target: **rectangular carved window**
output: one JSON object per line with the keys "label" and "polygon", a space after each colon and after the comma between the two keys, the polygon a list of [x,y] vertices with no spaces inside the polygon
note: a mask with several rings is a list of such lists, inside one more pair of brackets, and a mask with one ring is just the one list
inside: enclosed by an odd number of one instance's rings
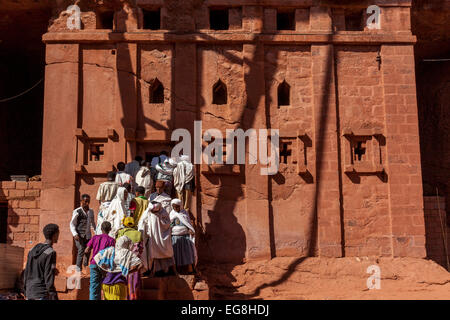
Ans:
{"label": "rectangular carved window", "polygon": [[112,31],[114,24],[114,11],[103,11],[97,13],[97,29],[111,29]]}
{"label": "rectangular carved window", "polygon": [[229,28],[229,10],[227,9],[210,9],[210,29],[215,30],[228,30]]}
{"label": "rectangular carved window", "polygon": [[295,30],[295,10],[280,10],[278,11],[277,12],[277,30]]}
{"label": "rectangular carved window", "polygon": [[363,129],[353,130],[350,128],[345,128],[343,134],[345,138],[344,145],[344,155],[345,173],[368,173],[375,174],[384,172],[384,168],[382,156],[382,149],[385,145],[385,140],[380,128],[368,129]]}
{"label": "rectangular carved window", "polygon": [[150,10],[145,9],[141,10],[143,11],[143,28],[146,29],[153,30],[157,30],[161,29],[161,12],[160,8],[156,9]]}
{"label": "rectangular carved window", "polygon": [[346,10],[345,13],[345,30],[348,31],[364,31],[364,20],[363,22],[364,16],[364,11],[362,10],[351,10],[353,11]]}

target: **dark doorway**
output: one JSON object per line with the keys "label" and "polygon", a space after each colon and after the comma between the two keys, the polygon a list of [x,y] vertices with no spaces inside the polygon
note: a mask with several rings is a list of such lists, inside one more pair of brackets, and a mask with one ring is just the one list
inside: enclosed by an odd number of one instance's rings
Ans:
{"label": "dark doorway", "polygon": [[11,175],[26,175],[30,176],[39,175],[41,171],[41,164],[44,90],[45,46],[42,40],[42,35],[46,32],[51,15],[51,9],[41,4],[36,4],[36,9],[28,10],[25,5],[23,10],[8,11],[0,9],[0,31],[1,35],[0,44],[0,148],[2,156],[0,163],[0,180],[9,180]]}

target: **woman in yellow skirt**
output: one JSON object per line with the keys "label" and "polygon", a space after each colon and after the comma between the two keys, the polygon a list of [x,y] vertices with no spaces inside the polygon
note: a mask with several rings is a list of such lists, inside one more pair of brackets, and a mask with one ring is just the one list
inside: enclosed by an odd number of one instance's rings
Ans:
{"label": "woman in yellow skirt", "polygon": [[120,273],[108,273],[104,280],[102,285],[102,289],[104,294],[105,300],[127,300],[128,290],[127,283],[127,279]]}

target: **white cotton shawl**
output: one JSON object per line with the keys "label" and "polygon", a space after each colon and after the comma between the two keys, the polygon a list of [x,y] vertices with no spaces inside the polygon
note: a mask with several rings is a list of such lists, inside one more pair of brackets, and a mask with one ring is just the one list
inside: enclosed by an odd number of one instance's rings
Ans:
{"label": "white cotton shawl", "polygon": [[[174,219],[178,218],[182,224],[183,224],[194,234],[195,234],[195,230],[192,225],[190,221],[190,218],[188,214],[185,210],[181,209],[180,212],[175,212],[177,211],[173,210],[170,212],[170,217],[171,223]],[[172,235],[178,235],[175,228],[172,228]]]}
{"label": "white cotton shawl", "polygon": [[163,163],[158,164],[155,166],[156,170],[162,174],[167,175],[172,175],[174,170],[175,167],[176,169],[177,163],[174,159],[170,158],[166,158]]}
{"label": "white cotton shawl", "polygon": [[[171,210],[170,217],[171,223],[174,219],[178,218],[192,233],[189,234],[189,239],[192,243],[192,245],[194,253],[194,265],[196,265],[198,260],[197,249],[196,251],[195,240],[195,230],[190,221],[190,218],[188,214],[185,210],[180,210],[180,212],[176,212],[175,210]],[[175,236],[179,235],[175,226],[172,229],[172,235]]]}
{"label": "white cotton shawl", "polygon": [[117,241],[115,247],[110,247],[103,250],[98,253],[94,258],[97,265],[102,269],[108,272],[115,273],[121,272],[123,276],[127,276],[131,268],[135,267],[142,263],[138,256],[131,251],[133,244],[132,240],[126,236],[121,236]]}
{"label": "white cotton shawl", "polygon": [[110,205],[104,213],[103,221],[110,221],[112,229],[109,234],[111,237],[115,238],[117,233],[122,227],[122,221],[126,215],[125,200],[126,200],[124,194],[127,189],[120,187],[117,192],[116,197],[112,200]]}
{"label": "white cotton shawl", "polygon": [[111,203],[111,201],[107,201],[109,202],[102,202],[99,208],[99,213],[97,217],[97,224],[95,233],[96,235],[100,235],[103,233],[101,229],[101,226],[104,220],[104,216],[106,211],[110,205]]}
{"label": "white cotton shawl", "polygon": [[163,208],[168,212],[170,212],[172,208],[171,207],[170,203],[172,199],[171,198],[169,195],[164,192],[160,194],[159,194],[156,192],[155,192],[150,195],[149,200],[150,202],[155,201],[161,203]]}
{"label": "white cotton shawl", "polygon": [[152,180],[151,181],[151,176],[150,171],[147,167],[143,166],[143,168],[142,166],[138,172],[137,172],[135,181],[138,186],[141,186],[147,189],[150,188]]}
{"label": "white cotton shawl", "polygon": [[193,178],[194,176],[193,163],[189,162],[189,158],[186,156],[182,156],[179,161],[177,165],[173,171],[174,182],[174,186],[177,191],[180,192],[183,190],[185,184],[189,183]]}
{"label": "white cotton shawl", "polygon": [[170,217],[166,210],[162,206],[158,213],[152,213],[153,206],[151,203],[145,212],[144,211],[143,217],[140,221],[138,228],[144,235],[144,250],[142,256],[142,260],[147,269],[151,268],[153,259],[165,259],[173,257],[173,250],[171,238]]}

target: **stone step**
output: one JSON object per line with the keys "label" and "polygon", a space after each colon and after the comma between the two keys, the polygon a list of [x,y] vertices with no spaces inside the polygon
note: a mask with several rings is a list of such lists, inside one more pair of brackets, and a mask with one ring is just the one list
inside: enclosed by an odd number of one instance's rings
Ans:
{"label": "stone step", "polygon": [[141,300],[162,300],[163,298],[161,293],[159,289],[142,289],[141,292]]}
{"label": "stone step", "polygon": [[158,289],[160,288],[161,278],[149,277],[143,277],[142,280],[142,288],[145,289]]}

